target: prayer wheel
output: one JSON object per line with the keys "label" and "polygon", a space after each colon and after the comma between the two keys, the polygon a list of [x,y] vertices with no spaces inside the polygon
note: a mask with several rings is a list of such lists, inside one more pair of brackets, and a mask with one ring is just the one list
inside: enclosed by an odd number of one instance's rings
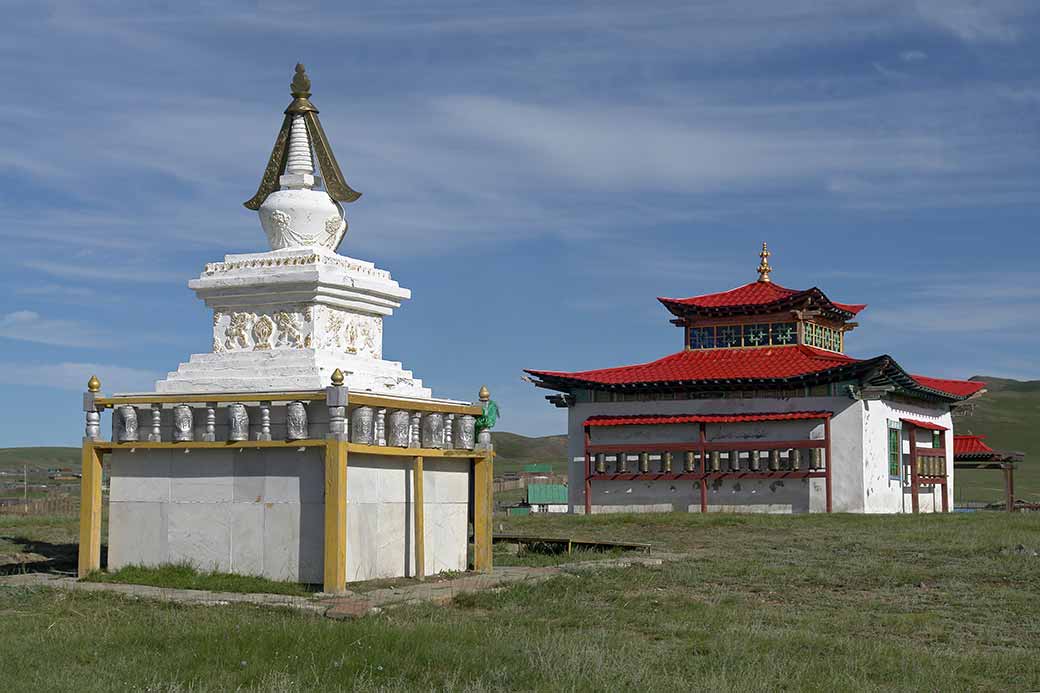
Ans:
{"label": "prayer wheel", "polygon": [[799,470],[800,466],[801,453],[800,449],[794,448],[788,450],[788,463],[791,470],[795,471]]}
{"label": "prayer wheel", "polygon": [[597,453],[595,456],[595,469],[596,473],[601,474],[606,473],[606,457],[605,453]]}
{"label": "prayer wheel", "polygon": [[780,471],[780,451],[777,449],[773,449],[769,451],[769,467],[770,471]]}
{"label": "prayer wheel", "polygon": [[720,472],[720,455],[719,451],[711,451],[710,456],[710,472]]}
{"label": "prayer wheel", "polygon": [[822,450],[819,448],[812,448],[811,457],[811,466],[813,470],[818,470],[823,468],[822,454]]}
{"label": "prayer wheel", "polygon": [[664,452],[661,456],[660,465],[660,469],[661,473],[672,473],[672,452]]}
{"label": "prayer wheel", "polygon": [[741,468],[740,463],[740,452],[737,450],[731,450],[729,453],[729,465],[730,471],[740,471]]}
{"label": "prayer wheel", "polygon": [[616,469],[617,473],[628,473],[628,457],[627,453],[618,453],[616,456],[617,461],[616,464]]}
{"label": "prayer wheel", "polygon": [[749,470],[755,472],[760,471],[760,456],[759,451],[753,450],[749,452]]}
{"label": "prayer wheel", "polygon": [[649,472],[649,453],[645,452],[641,452],[638,457],[639,471],[640,473],[645,474]]}
{"label": "prayer wheel", "polygon": [[695,471],[696,465],[696,453],[693,451],[686,451],[684,454],[684,471],[688,473]]}

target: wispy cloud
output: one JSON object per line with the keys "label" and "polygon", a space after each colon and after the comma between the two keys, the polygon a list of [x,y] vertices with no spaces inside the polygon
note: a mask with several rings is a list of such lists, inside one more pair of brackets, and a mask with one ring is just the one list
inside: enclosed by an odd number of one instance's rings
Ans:
{"label": "wispy cloud", "polygon": [[154,260],[145,260],[134,266],[128,267],[120,263],[114,265],[108,262],[104,264],[82,263],[66,263],[51,261],[31,260],[22,263],[24,267],[46,273],[60,278],[73,279],[87,279],[126,282],[161,283],[180,283],[184,281],[183,275],[156,269],[146,265],[153,264]]}
{"label": "wispy cloud", "polygon": [[60,362],[52,363],[0,362],[0,384],[39,387],[50,387],[64,390],[85,391],[87,380],[93,375],[97,375],[102,383],[103,391],[108,393],[117,392],[150,391],[160,376],[158,372],[115,365],[86,362]]}
{"label": "wispy cloud", "polygon": [[20,310],[0,316],[0,337],[17,340],[58,346],[79,347],[98,347],[111,343],[110,338],[95,328],[83,322],[72,320],[46,318],[31,310]]}
{"label": "wispy cloud", "polygon": [[1029,11],[1030,3],[1011,0],[917,0],[916,8],[923,19],[950,32],[963,40],[971,42],[989,41],[998,42],[1012,42],[1018,38],[1019,33],[1015,25],[1015,20]]}

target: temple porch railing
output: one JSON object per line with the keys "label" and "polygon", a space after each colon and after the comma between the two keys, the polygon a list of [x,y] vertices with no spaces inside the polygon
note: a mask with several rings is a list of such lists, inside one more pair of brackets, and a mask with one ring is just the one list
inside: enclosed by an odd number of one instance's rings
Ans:
{"label": "temple porch railing", "polygon": [[[824,439],[754,441],[707,442],[706,422],[700,422],[699,440],[686,442],[624,444],[593,444],[588,421],[585,427],[585,513],[591,514],[591,491],[593,482],[612,481],[694,481],[699,489],[701,513],[708,510],[708,483],[719,480],[764,479],[823,479],[825,483],[825,509],[829,514],[832,510],[832,501],[830,412],[800,418],[820,418],[824,424]],[[744,415],[744,421],[756,421],[755,415]],[[762,415],[761,420],[771,420],[772,415]]]}
{"label": "temple porch railing", "polygon": [[[476,431],[476,418],[483,413],[483,406],[401,398],[349,392],[338,369],[326,390],[289,392],[102,396],[97,378],[92,377],[84,394],[86,426],[83,440],[78,573],[81,577],[100,569],[101,483],[103,456],[117,449],[193,449],[324,448],[325,479],[324,591],[332,593],[346,590],[346,503],[347,461],[350,453],[390,457],[413,467],[416,577],[424,578],[424,538],[423,459],[446,458],[471,461],[474,489],[472,510],[474,555],[472,569],[488,573],[492,567],[491,515],[493,506],[493,451],[489,430]],[[112,440],[101,439],[101,412],[112,410]],[[327,421],[309,422],[309,413],[322,403],[327,407]]]}

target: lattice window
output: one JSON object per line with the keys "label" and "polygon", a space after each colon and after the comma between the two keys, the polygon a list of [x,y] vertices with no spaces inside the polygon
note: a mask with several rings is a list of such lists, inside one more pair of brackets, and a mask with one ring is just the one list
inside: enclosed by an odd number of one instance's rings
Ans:
{"label": "lattice window", "polygon": [[797,325],[792,321],[787,323],[774,323],[770,326],[771,344],[776,345],[788,345],[795,344],[797,339]]}
{"label": "lattice window", "polygon": [[716,329],[716,347],[739,347],[742,345],[741,332],[741,328],[738,324],[737,326],[721,326]]}
{"label": "lattice window", "polygon": [[743,346],[748,347],[765,346],[769,346],[769,334],[770,332],[768,324],[749,324],[743,326]]}
{"label": "lattice window", "polygon": [[690,329],[690,349],[697,349],[714,348],[716,343],[715,338],[715,326],[709,326],[707,327],[694,327]]}
{"label": "lattice window", "polygon": [[901,422],[888,420],[888,455],[889,477],[893,479],[901,479]]}

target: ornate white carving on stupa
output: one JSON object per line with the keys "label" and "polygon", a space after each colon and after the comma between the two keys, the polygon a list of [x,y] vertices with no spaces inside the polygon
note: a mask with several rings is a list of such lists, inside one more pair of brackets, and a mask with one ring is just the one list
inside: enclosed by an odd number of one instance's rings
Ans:
{"label": "ornate white carving on stupa", "polygon": [[223,262],[209,263],[189,285],[213,312],[212,353],[196,354],[156,386],[160,393],[232,391],[237,392],[321,389],[338,367],[344,373],[349,389],[428,399],[432,393],[397,362],[382,360],[382,320],[411,295],[386,272],[365,261],[336,254],[347,228],[341,202],[354,202],[361,195],[346,185],[310,100],[310,81],[299,64],[291,88],[293,97],[257,194],[244,205],[257,211],[272,251],[226,256]]}

